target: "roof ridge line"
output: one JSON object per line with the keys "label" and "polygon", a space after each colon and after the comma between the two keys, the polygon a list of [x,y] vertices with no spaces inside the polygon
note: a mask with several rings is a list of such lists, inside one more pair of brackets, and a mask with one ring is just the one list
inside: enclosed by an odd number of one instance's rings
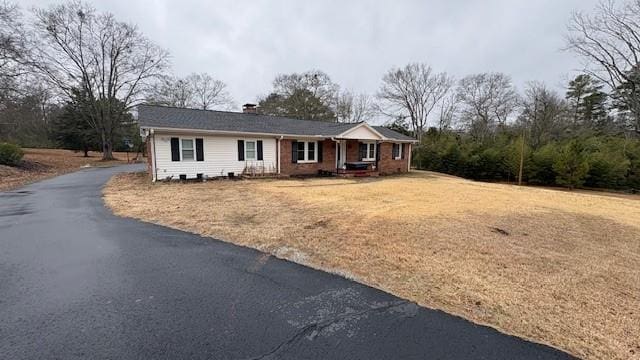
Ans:
{"label": "roof ridge line", "polygon": [[304,119],[289,117],[279,116],[267,114],[260,114],[262,113],[252,114],[254,113],[248,114],[243,112],[233,111],[218,110],[208,109],[203,109],[182,107],[167,105],[159,105],[153,104],[143,103],[138,105],[139,106],[157,107],[164,108],[176,109],[181,110],[188,110],[204,112],[221,113],[233,114],[254,116],[255,115],[263,116],[275,119],[283,119],[300,121],[321,122],[328,124],[343,125],[358,125],[362,123],[366,123],[366,121],[352,123],[331,121]]}

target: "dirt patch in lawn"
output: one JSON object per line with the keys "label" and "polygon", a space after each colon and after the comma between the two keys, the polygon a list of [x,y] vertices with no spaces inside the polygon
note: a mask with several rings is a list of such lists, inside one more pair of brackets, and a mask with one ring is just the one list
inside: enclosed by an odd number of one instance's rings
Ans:
{"label": "dirt patch in lawn", "polygon": [[[0,165],[0,191],[10,190],[32,182],[74,171],[79,169],[84,166],[108,166],[126,163],[126,153],[113,153],[117,160],[111,161],[101,161],[102,154],[98,152],[90,152],[88,157],[83,157],[84,153],[60,149],[22,149],[26,152],[23,160],[19,166],[15,167]],[[135,154],[128,154],[132,159]]]}
{"label": "dirt patch in lawn", "polygon": [[512,334],[555,346],[581,357],[595,359],[640,359],[640,196],[616,197],[597,193],[587,194],[474,182],[427,172],[415,172],[407,176],[372,179],[337,179],[218,181],[195,184],[151,184],[145,175],[127,174],[112,179],[105,189],[105,201],[116,213],[197,233],[252,247],[313,267],[335,272],[431,308],[441,309]]}

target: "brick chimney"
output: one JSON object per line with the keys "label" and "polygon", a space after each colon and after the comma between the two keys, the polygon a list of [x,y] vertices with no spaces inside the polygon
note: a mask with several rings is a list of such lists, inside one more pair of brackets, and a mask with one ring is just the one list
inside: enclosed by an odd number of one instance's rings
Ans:
{"label": "brick chimney", "polygon": [[242,106],[243,113],[250,114],[257,114],[257,104],[247,103]]}

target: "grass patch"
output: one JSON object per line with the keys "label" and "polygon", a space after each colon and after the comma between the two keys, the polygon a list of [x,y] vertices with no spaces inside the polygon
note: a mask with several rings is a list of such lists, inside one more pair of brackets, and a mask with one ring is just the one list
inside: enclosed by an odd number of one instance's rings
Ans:
{"label": "grass patch", "polygon": [[475,182],[428,172],[414,172],[409,175],[371,179],[335,179],[216,181],[205,183],[151,184],[145,175],[127,174],[113,178],[104,190],[106,203],[119,215],[132,217],[245,245],[317,268],[332,271],[428,307],[440,309],[521,337],[552,345],[584,358],[631,359],[640,357],[640,203],[640,196],[569,192]]}

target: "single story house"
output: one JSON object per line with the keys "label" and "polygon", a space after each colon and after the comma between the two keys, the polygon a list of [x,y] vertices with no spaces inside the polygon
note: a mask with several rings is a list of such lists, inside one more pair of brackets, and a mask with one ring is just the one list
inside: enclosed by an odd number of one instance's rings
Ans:
{"label": "single story house", "polygon": [[241,112],[213,111],[150,105],[138,105],[138,120],[142,136],[146,141],[148,153],[148,167],[153,180],[204,178],[227,176],[273,174],[288,176],[330,174],[349,176],[359,176],[400,173],[409,171],[412,144],[417,141],[413,138],[381,126],[372,126],[364,122],[356,123],[338,123],[304,120],[258,114],[255,105],[246,104]]}

